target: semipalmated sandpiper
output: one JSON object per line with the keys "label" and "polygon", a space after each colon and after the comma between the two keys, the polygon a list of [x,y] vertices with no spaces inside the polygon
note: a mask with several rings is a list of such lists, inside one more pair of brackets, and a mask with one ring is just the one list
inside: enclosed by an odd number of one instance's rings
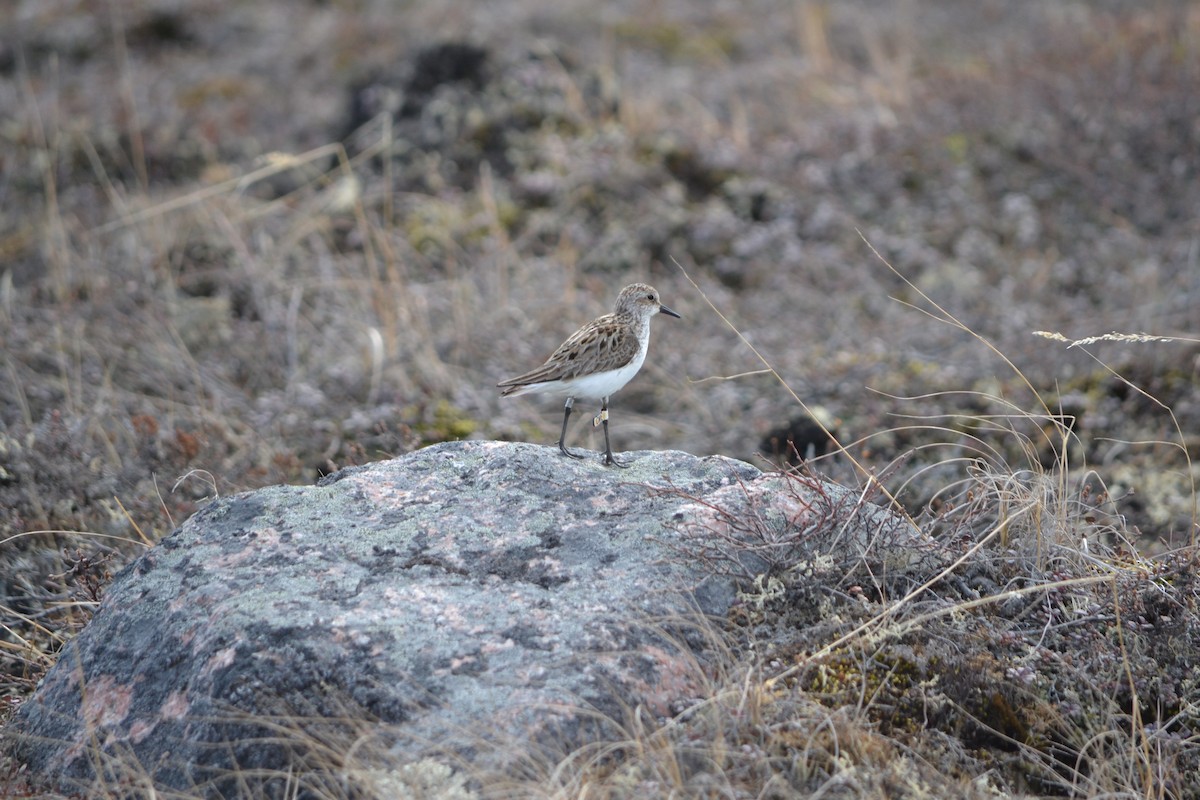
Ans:
{"label": "semipalmated sandpiper", "polygon": [[526,394],[566,395],[563,425],[558,444],[561,453],[574,458],[584,457],[567,449],[565,441],[568,422],[575,398],[601,400],[601,408],[592,425],[603,424],[606,449],[604,459],[605,465],[626,466],[614,458],[608,436],[608,401],[610,396],[622,388],[637,374],[646,357],[650,332],[650,319],[660,312],[679,319],[679,314],[662,304],[657,290],[643,283],[635,283],[624,288],[617,299],[613,313],[599,317],[578,330],[559,346],[543,365],[529,372],[499,383],[503,396],[518,396]]}

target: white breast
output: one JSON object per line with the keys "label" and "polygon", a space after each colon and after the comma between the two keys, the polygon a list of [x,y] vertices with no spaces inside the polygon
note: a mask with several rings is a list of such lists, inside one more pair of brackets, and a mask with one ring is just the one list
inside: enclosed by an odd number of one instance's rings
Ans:
{"label": "white breast", "polygon": [[645,360],[648,347],[649,333],[649,322],[642,326],[639,338],[639,349],[632,361],[619,368],[576,377],[568,380],[557,380],[531,384],[511,393],[510,397],[528,394],[547,394],[573,397],[582,399],[597,400],[608,397],[622,388],[637,374]]}
{"label": "white breast", "polygon": [[560,393],[584,399],[601,399],[609,396],[621,389],[637,374],[644,362],[647,349],[643,346],[632,361],[621,368],[579,377],[565,382]]}

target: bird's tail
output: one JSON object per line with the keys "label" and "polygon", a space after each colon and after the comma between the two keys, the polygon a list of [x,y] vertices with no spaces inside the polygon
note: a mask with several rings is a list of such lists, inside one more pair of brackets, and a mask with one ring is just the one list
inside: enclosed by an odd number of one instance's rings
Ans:
{"label": "bird's tail", "polygon": [[501,395],[503,397],[514,396],[520,396],[530,392],[531,390],[530,386],[525,384],[511,385],[505,385],[505,382],[497,385],[502,388]]}

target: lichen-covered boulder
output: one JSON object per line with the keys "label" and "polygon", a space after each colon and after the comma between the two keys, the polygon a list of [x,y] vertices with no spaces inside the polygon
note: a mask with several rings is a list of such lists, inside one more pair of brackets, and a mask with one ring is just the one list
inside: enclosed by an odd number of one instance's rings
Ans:
{"label": "lichen-covered boulder", "polygon": [[[717,568],[749,533],[727,523],[748,515],[803,530],[807,520],[843,532],[849,517],[827,518],[838,509],[807,502],[748,464],[721,457],[700,458],[679,452],[624,454],[633,465],[625,471],[560,457],[552,447],[465,441],[435,446],[389,461],[345,470],[312,487],[279,486],[214,501],[115,578],[92,622],[69,646],[12,723],[18,754],[35,775],[55,776],[64,790],[95,779],[96,771],[127,769],[131,762],[156,786],[220,788],[232,773],[262,774],[285,768],[295,749],[280,732],[288,721],[356,717],[386,725],[398,764],[449,752],[487,758],[480,743],[498,738],[538,747],[571,748],[597,735],[596,728],[638,706],[655,715],[670,714],[702,691],[686,618],[724,614],[735,600],[737,571]],[[904,525],[872,506],[869,525]],[[709,537],[720,545],[718,557],[705,547]]]}

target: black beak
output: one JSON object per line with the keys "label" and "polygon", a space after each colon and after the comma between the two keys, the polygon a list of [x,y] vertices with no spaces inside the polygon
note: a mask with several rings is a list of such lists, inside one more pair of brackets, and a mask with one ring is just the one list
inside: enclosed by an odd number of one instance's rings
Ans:
{"label": "black beak", "polygon": [[660,312],[667,315],[677,318],[681,318],[681,315],[664,305],[660,303]]}

